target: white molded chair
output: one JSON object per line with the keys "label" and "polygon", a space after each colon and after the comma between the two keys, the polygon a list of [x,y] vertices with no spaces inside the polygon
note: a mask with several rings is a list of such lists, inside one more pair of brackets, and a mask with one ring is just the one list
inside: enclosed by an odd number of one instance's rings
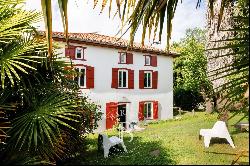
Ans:
{"label": "white molded chair", "polygon": [[227,128],[226,125],[226,123],[222,121],[217,121],[214,125],[212,129],[201,129],[200,132],[200,136],[203,136],[204,137],[204,141],[205,147],[209,147],[210,141],[212,137],[224,138],[227,139],[227,140],[232,147],[235,148],[234,144],[231,138]]}
{"label": "white molded chair", "polygon": [[104,155],[105,158],[108,157],[109,151],[111,147],[116,145],[121,144],[125,152],[127,152],[126,146],[124,144],[123,140],[115,136],[113,136],[109,138],[108,137],[106,134],[99,134],[101,135],[103,139],[103,143]]}

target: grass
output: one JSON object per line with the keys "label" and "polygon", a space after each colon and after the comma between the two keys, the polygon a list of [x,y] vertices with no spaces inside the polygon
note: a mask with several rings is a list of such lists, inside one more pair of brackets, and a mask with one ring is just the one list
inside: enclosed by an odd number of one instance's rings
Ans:
{"label": "grass", "polygon": [[[212,139],[209,149],[204,147],[203,139],[199,141],[199,130],[202,128],[212,128],[213,124],[216,122],[217,114],[204,115],[206,113],[197,113],[193,116],[187,113],[181,119],[175,120],[162,121],[155,123],[149,124],[143,132],[133,132],[134,138],[132,142],[129,142],[130,138],[129,135],[125,135],[124,138],[125,144],[128,150],[128,153],[116,153],[105,160],[102,154],[97,154],[97,134],[89,135],[86,141],[88,146],[85,155],[74,159],[74,162],[70,163],[73,164],[113,165],[151,165],[156,164],[160,165],[173,164],[192,164],[205,165],[209,164],[213,165],[218,164],[230,164],[234,158],[236,153],[243,149],[249,149],[249,132],[240,132],[231,125],[235,124],[242,116],[237,116],[229,121],[229,131],[236,147],[234,150],[226,141],[219,139]],[[249,157],[242,157],[238,162],[245,163],[249,163]],[[156,151],[155,150],[160,152],[158,156],[151,155],[152,151]],[[114,135],[114,132],[107,132],[108,136]],[[242,121],[247,121],[246,119]]]}

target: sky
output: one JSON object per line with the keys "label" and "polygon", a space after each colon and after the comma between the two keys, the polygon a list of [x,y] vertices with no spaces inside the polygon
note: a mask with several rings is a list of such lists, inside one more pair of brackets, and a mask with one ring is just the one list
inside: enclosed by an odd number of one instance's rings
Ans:
{"label": "sky", "polygon": [[[101,4],[102,0],[98,0],[100,1],[95,9],[93,9],[93,0],[68,0],[68,8],[69,28],[69,32],[86,33],[95,33],[112,36],[115,36],[119,30],[120,22],[119,17],[112,17],[117,9],[113,8],[110,19],[108,16],[108,5],[100,15]],[[173,22],[173,26],[172,37],[171,42],[177,42],[185,36],[186,29],[198,27],[203,28],[205,27],[206,18],[205,17],[205,5],[202,3],[200,8],[196,9],[197,0],[182,0],[183,2],[178,4]],[[63,28],[60,15],[61,16],[57,2],[57,0],[52,0],[52,5],[53,9],[52,18],[53,23],[52,25],[53,31],[63,31]],[[30,10],[34,10],[41,11],[41,7],[40,0],[27,0],[25,6],[26,9]],[[163,48],[166,46],[166,29],[163,29],[162,43],[159,45],[152,45],[156,47]],[[141,33],[142,31],[140,27],[135,37],[135,42],[141,42]],[[35,25],[39,30],[44,30],[44,24],[43,20]],[[122,37],[125,39],[129,39],[129,32]],[[146,44],[153,44],[147,38],[146,40]],[[115,6],[115,1],[113,1],[113,6]],[[118,37],[120,37],[118,33]]]}

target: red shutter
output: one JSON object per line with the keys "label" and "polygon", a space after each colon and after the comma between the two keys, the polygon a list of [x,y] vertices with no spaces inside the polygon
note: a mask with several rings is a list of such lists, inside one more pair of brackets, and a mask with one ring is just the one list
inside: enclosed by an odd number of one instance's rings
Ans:
{"label": "red shutter", "polygon": [[129,68],[128,73],[128,88],[130,89],[134,89],[134,70],[130,70]]}
{"label": "red shutter", "polygon": [[153,74],[153,80],[152,78],[153,84],[153,89],[157,89],[158,87],[158,71],[154,71]]}
{"label": "red shutter", "polygon": [[89,88],[94,88],[94,67],[88,66],[86,66],[86,87]]}
{"label": "red shutter", "polygon": [[109,102],[111,103],[106,103],[106,129],[110,129],[113,128],[114,124],[115,126],[117,122],[118,107],[118,104],[113,102]]}
{"label": "red shutter", "polygon": [[154,101],[153,104],[153,117],[154,119],[158,119],[158,101]]}
{"label": "red shutter", "polygon": [[65,50],[65,56],[72,59],[75,59],[75,48],[77,47],[73,46],[69,46],[67,47],[66,45]]}
{"label": "red shutter", "polygon": [[139,72],[139,89],[144,89],[144,72],[145,71],[141,70]]}
{"label": "red shutter", "polygon": [[157,56],[151,56],[151,65],[155,67],[157,67]]}
{"label": "red shutter", "polygon": [[144,119],[144,102],[139,102],[139,108],[138,117],[139,121],[145,120]]}
{"label": "red shutter", "polygon": [[133,54],[131,53],[127,53],[126,56],[126,60],[127,62],[125,63],[129,64],[133,64]]}
{"label": "red shutter", "polygon": [[118,88],[118,68],[112,68],[112,81],[111,88]]}

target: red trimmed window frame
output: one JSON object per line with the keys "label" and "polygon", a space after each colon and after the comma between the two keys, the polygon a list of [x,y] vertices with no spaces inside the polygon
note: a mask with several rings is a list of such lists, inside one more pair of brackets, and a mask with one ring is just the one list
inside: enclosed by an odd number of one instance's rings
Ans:
{"label": "red trimmed window frame", "polygon": [[[131,69],[123,68],[118,68],[118,77],[117,75],[118,81],[117,79],[118,84],[117,89],[129,89],[129,70]],[[127,80],[126,81],[127,87],[119,87],[119,72],[120,70],[124,70],[127,71]]]}
{"label": "red trimmed window frame", "polygon": [[[151,117],[150,118],[146,117],[146,120],[154,120],[154,101],[143,101],[144,107],[145,110],[145,105],[149,103],[151,104]],[[147,115],[148,117],[148,112]]]}
{"label": "red trimmed window frame", "polygon": [[[85,49],[88,47],[78,46],[73,46],[75,47],[75,51],[74,60],[78,60],[87,61],[85,58]],[[83,54],[83,58],[77,58],[77,48],[82,48]]]}
{"label": "red trimmed window frame", "polygon": [[[142,56],[146,57],[145,58],[145,59],[144,62],[145,60],[144,66],[158,67],[157,66],[157,58],[159,58],[155,55],[146,54]],[[150,59],[150,64],[146,64],[146,60],[148,56]]]}
{"label": "red trimmed window frame", "polygon": [[[143,55],[145,59],[144,60],[145,64],[144,62],[144,66],[152,66],[152,55]],[[146,58],[149,57],[150,57],[150,64],[146,64]]]}
{"label": "red trimmed window frame", "polygon": [[[143,76],[143,80],[144,80],[145,72],[150,72],[151,74],[151,87],[146,87],[144,86],[144,89],[153,89],[153,72],[155,71],[151,70],[143,70],[144,74]],[[144,85],[144,81],[143,84]]]}
{"label": "red trimmed window frame", "polygon": [[[86,72],[85,70],[85,75],[86,79],[85,77],[86,83],[85,81],[86,86],[84,87],[79,86],[79,88],[80,90],[85,89],[92,89],[94,88],[90,88],[87,86],[87,82],[89,81],[87,77],[87,68],[89,67],[93,67],[91,66],[90,66],[82,64],[74,64],[72,65],[74,70],[76,67],[85,67]],[[74,76],[73,79],[75,78]]]}
{"label": "red trimmed window frame", "polygon": [[[117,52],[119,53],[119,59],[118,64],[127,64],[125,65],[133,64],[133,53],[132,52],[122,51]],[[125,59],[126,57],[125,62],[121,62],[122,57],[121,59],[122,53],[124,55],[125,53]]]}
{"label": "red trimmed window frame", "polygon": [[[139,106],[138,117],[139,121],[141,121],[145,118],[147,120],[156,120],[160,117],[158,117],[159,112],[159,108],[158,107],[159,101],[155,100],[143,100],[145,101],[141,101],[139,102]],[[151,112],[152,111],[151,113],[152,117],[150,118],[146,118],[144,115],[145,103],[151,103],[151,110],[152,108]]]}
{"label": "red trimmed window frame", "polygon": [[[125,51],[120,51],[118,52],[119,54],[119,60],[118,64],[127,64],[127,52]],[[121,62],[121,58],[122,54],[124,54],[125,52],[125,58],[126,56],[125,62]]]}
{"label": "red trimmed window frame", "polygon": [[[159,78],[158,75],[158,71],[156,70],[139,70],[139,89],[158,89],[158,82]],[[150,72],[152,73],[151,78],[151,85],[153,85],[149,88],[144,86],[144,80],[145,72]]]}
{"label": "red trimmed window frame", "polygon": [[[134,74],[134,70],[126,68],[116,68],[117,70],[117,87],[116,85],[115,89],[134,89]],[[119,87],[119,70],[126,70],[127,72],[127,87],[126,87],[122,88],[124,87]],[[131,78],[130,79],[130,74],[131,70],[133,73],[133,78]],[[131,88],[130,86],[131,84],[130,83],[131,79],[133,80],[133,84]]]}

